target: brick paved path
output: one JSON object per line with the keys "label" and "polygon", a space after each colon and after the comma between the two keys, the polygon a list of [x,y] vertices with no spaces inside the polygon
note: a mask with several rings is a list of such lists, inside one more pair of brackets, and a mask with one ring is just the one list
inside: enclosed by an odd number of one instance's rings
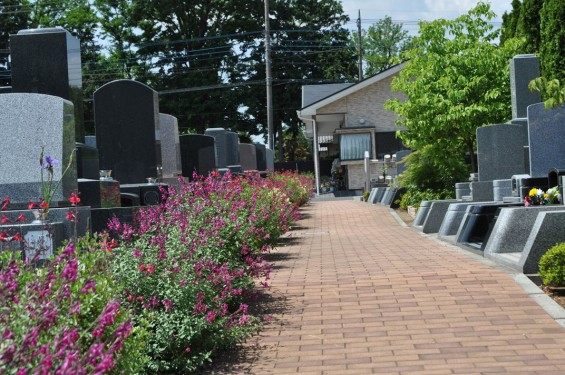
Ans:
{"label": "brick paved path", "polygon": [[553,320],[505,273],[473,259],[461,252],[427,238],[407,227],[401,226],[386,208],[350,200],[315,202],[304,209],[305,217],[290,234],[287,246],[278,248],[271,257],[276,259],[277,268],[273,278],[268,307],[273,313],[273,319],[260,334],[248,341],[234,363],[216,368],[212,373],[279,374],[359,374],[370,373],[393,374],[565,374],[565,330]]}

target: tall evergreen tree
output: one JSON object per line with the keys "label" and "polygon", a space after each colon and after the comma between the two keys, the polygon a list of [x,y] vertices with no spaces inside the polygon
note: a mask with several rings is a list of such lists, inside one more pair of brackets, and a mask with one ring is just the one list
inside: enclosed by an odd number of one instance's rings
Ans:
{"label": "tall evergreen tree", "polygon": [[561,0],[545,0],[544,5],[541,11],[541,39],[540,56],[542,71],[542,75],[548,80],[557,79],[565,84],[565,3]]}
{"label": "tall evergreen tree", "polygon": [[503,44],[508,40],[517,36],[517,29],[518,21],[520,17],[521,9],[522,4],[520,0],[512,0],[512,9],[509,13],[505,12],[502,16],[502,23],[500,39],[500,43]]}
{"label": "tall evergreen tree", "polygon": [[540,45],[541,41],[540,34],[540,12],[543,6],[544,0],[523,0],[516,29],[516,34],[521,37],[525,37],[525,42],[524,49],[526,53],[536,53],[540,51]]}

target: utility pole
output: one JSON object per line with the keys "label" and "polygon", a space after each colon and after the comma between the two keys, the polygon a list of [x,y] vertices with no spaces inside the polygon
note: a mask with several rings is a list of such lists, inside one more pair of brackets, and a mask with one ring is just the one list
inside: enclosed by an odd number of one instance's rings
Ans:
{"label": "utility pole", "polygon": [[361,15],[360,10],[359,10],[357,22],[358,32],[358,67],[359,71],[358,76],[358,80],[361,81],[363,80],[363,57],[362,38],[361,19]]}
{"label": "utility pole", "polygon": [[274,151],[274,137],[272,93],[272,86],[271,63],[271,45],[270,30],[269,7],[269,0],[264,0],[265,6],[265,50],[266,72],[266,82],[267,114],[268,136],[268,148]]}

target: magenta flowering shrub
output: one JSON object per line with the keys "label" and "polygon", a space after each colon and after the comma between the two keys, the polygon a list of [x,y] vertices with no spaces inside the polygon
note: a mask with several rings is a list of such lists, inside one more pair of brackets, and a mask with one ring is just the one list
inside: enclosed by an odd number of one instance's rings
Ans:
{"label": "magenta flowering shrub", "polygon": [[313,188],[314,182],[312,177],[305,174],[300,174],[295,171],[287,171],[283,172],[271,173],[268,177],[272,184],[276,186],[283,191],[284,191],[292,203],[301,206],[307,203],[312,196],[314,192]]}
{"label": "magenta flowering shrub", "polygon": [[129,313],[117,298],[118,289],[107,271],[108,256],[95,241],[86,239],[78,242],[77,246],[69,244],[44,268],[34,268],[23,262],[18,254],[8,251],[0,253],[0,374],[103,374],[115,372],[133,373],[142,368],[145,360],[144,347],[145,343],[144,330],[134,326]]}
{"label": "magenta flowering shrub", "polygon": [[120,246],[115,249],[114,275],[124,285],[123,300],[134,313],[135,318],[146,321],[152,334],[147,351],[151,358],[147,370],[156,373],[184,373],[193,371],[208,361],[214,350],[240,341],[256,329],[257,321],[247,310],[246,300],[256,292],[256,283],[266,286],[272,266],[262,257],[298,216],[298,206],[290,200],[284,189],[288,185],[270,178],[262,179],[254,176],[236,177],[228,174],[222,178],[215,175],[182,185],[178,191],[172,188],[167,191],[165,203],[139,211],[138,223],[135,228],[113,221],[109,226],[111,230],[119,232],[122,239]]}

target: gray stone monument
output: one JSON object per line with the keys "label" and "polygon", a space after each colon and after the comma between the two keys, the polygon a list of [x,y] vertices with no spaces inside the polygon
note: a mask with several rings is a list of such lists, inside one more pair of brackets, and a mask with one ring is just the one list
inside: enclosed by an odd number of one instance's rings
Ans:
{"label": "gray stone monument", "polygon": [[512,175],[526,173],[523,154],[523,149],[528,143],[527,128],[521,125],[504,124],[488,125],[477,128],[477,153],[479,181],[489,181],[503,179],[510,179]]}
{"label": "gray stone monument", "polygon": [[100,157],[100,169],[112,171],[113,178],[123,184],[145,183],[147,178],[158,176],[158,163],[161,156],[157,146],[156,135],[159,119],[158,93],[144,84],[131,80],[118,80],[105,84],[94,93],[94,105],[96,132],[96,143]]}
{"label": "gray stone monument", "polygon": [[237,133],[229,131],[226,132],[227,142],[227,166],[235,166],[240,165],[239,148],[239,137]]}
{"label": "gray stone monument", "polygon": [[178,129],[178,121],[176,117],[166,114],[160,113],[159,115],[161,146],[162,172],[164,178],[177,178],[182,172],[179,134]]}
{"label": "gray stone monument", "polygon": [[274,169],[274,151],[268,148],[266,148],[266,170],[269,171],[273,171]]}
{"label": "gray stone monument", "polygon": [[257,163],[256,148],[254,144],[249,144],[239,143],[239,153],[240,163],[244,171],[250,171],[257,170]]}
{"label": "gray stone monument", "polygon": [[540,93],[536,91],[533,92],[529,90],[528,85],[530,81],[540,76],[540,65],[539,58],[531,54],[519,55],[512,58],[510,62],[510,79],[512,110],[512,118],[515,119],[526,117],[527,107],[532,104],[538,103],[542,100]]}
{"label": "gray stone monument", "polygon": [[528,106],[528,119],[530,166],[530,177],[542,177],[547,176],[550,168],[565,168],[565,105],[547,111],[543,103]]}
{"label": "gray stone monument", "polygon": [[226,168],[228,165],[228,144],[227,131],[223,128],[209,128],[205,130],[205,135],[214,137],[214,141],[216,164],[216,168]]}
{"label": "gray stone monument", "polygon": [[396,160],[397,176],[401,175],[407,168],[405,164],[404,158],[411,154],[413,152],[410,150],[401,150],[396,152]]}
{"label": "gray stone monument", "polygon": [[2,133],[0,165],[0,197],[10,196],[13,203],[26,203],[31,200],[36,202],[40,197],[41,186],[39,157],[43,147],[44,153],[59,161],[60,165],[54,167],[54,182],[62,181],[60,186],[53,198],[53,203],[68,199],[72,193],[77,191],[77,178],[76,165],[73,158],[73,163],[62,179],[62,173],[67,165],[75,147],[75,129],[73,104],[69,101],[51,95],[14,93],[0,95],[0,135]]}
{"label": "gray stone monument", "polygon": [[67,31],[61,28],[40,28],[40,29],[19,30],[18,34],[10,36],[10,46],[12,77],[12,93],[37,93],[57,96],[70,101],[74,104],[75,126],[75,137],[78,142],[84,142],[83,106],[81,54],[79,39],[73,36]]}

